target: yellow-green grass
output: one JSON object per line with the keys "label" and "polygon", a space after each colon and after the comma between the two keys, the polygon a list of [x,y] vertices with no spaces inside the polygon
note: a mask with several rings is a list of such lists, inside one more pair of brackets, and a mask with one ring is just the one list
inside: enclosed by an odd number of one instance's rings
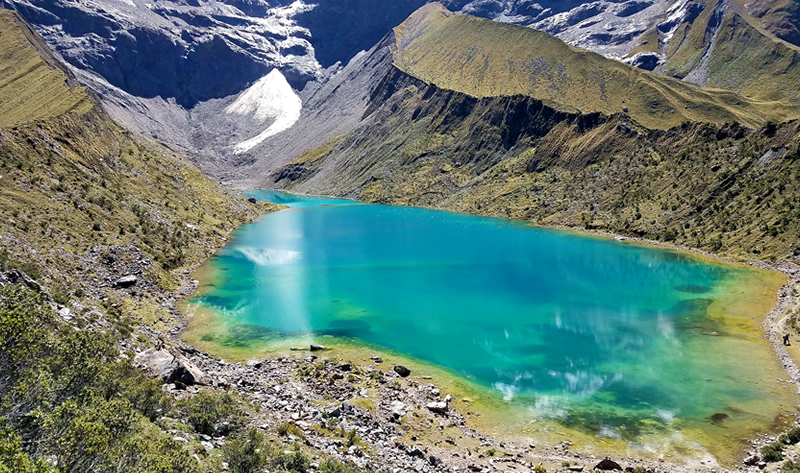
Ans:
{"label": "yellow-green grass", "polygon": [[289,164],[310,165],[314,165],[321,159],[329,154],[346,135],[341,135],[326,143],[316,148],[304,152]]}
{"label": "yellow-green grass", "polygon": [[718,123],[737,121],[752,126],[759,126],[770,116],[781,119],[800,116],[800,110],[791,105],[773,101],[756,101],[728,91],[696,87],[684,82],[638,69],[593,53],[575,48],[545,33],[519,26],[500,23],[464,15],[452,15],[439,4],[429,4],[419,10],[395,30],[394,63],[401,70],[419,79],[446,89],[462,92],[474,97],[489,97],[515,95],[531,96],[559,109],[569,111],[615,113],[627,109],[631,117],[647,128],[670,128],[688,120]]}
{"label": "yellow-green grass", "polygon": [[56,59],[51,54],[42,40],[19,16],[16,12],[0,9],[0,83],[0,129],[39,119],[56,116],[67,112],[86,113],[94,106],[83,87],[67,87],[68,76],[57,65]]}

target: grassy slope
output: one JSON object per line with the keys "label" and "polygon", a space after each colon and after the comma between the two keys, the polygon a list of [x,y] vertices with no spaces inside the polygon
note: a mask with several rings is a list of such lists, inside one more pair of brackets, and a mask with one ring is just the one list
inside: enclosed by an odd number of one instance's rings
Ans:
{"label": "grassy slope", "polygon": [[[90,248],[100,245],[132,245],[141,248],[146,257],[156,261],[153,277],[165,287],[173,287],[175,280],[169,272],[197,263],[222,244],[228,233],[237,226],[256,217],[257,209],[212,182],[184,159],[166,149],[124,131],[105,117],[82,88],[66,86],[67,77],[49,53],[43,53],[41,40],[12,12],[0,10],[0,78],[0,119],[4,126],[0,127],[0,222],[3,245],[15,258],[28,259],[32,256],[46,279],[69,279],[77,287],[87,286],[91,273],[91,268],[76,269],[76,264]],[[4,99],[15,96],[24,100]]]}
{"label": "grassy slope", "polygon": [[612,113],[628,108],[630,116],[646,127],[666,129],[686,121],[700,121],[720,123],[736,121],[758,127],[769,115],[781,119],[799,117],[800,110],[787,105],[750,100],[736,94],[720,90],[697,88],[683,82],[637,69],[590,52],[576,49],[549,35],[519,26],[499,23],[463,15],[450,15],[439,4],[430,4],[418,11],[396,30],[395,65],[406,73],[444,88],[462,92],[475,97],[488,97],[519,94],[531,96],[563,110]]}
{"label": "grassy slope", "polygon": [[51,117],[72,111],[83,114],[92,108],[92,102],[87,96],[83,88],[71,88],[66,86],[67,77],[63,71],[54,67],[55,60],[42,41],[16,13],[8,10],[0,10],[0,35],[4,36],[0,44],[0,102],[2,109],[0,116],[0,127],[9,127],[37,119]]}
{"label": "grassy slope", "polygon": [[[395,92],[389,97],[378,95],[378,104],[367,125],[329,147],[316,149],[313,155],[323,155],[294,182],[278,181],[279,185],[308,192],[348,196],[371,202],[434,207],[470,213],[536,221],[545,224],[588,228],[687,245],[743,260],[777,260],[796,254],[800,228],[800,123],[792,122],[752,131],[740,126],[704,124],[685,125],[666,131],[651,131],[626,125],[624,116],[561,115],[516,97],[477,100],[413,80],[386,85]],[[315,173],[329,173],[314,180],[313,188],[303,182]]]}

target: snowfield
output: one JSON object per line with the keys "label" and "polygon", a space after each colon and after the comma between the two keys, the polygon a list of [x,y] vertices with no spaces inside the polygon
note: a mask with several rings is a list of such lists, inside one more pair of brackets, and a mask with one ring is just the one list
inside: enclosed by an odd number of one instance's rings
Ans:
{"label": "snowfield", "polygon": [[262,123],[270,119],[275,120],[266,130],[254,137],[239,143],[234,146],[235,153],[239,154],[249,151],[269,137],[277,134],[289,128],[300,119],[302,108],[302,101],[289,84],[281,72],[277,69],[273,69],[268,75],[258,81],[239,96],[236,101],[225,109],[225,113],[246,116],[252,115],[252,119],[258,123]]}

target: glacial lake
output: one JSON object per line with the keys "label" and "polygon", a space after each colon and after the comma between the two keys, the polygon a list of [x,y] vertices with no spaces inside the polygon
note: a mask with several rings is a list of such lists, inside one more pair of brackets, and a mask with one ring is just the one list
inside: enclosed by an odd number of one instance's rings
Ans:
{"label": "glacial lake", "polygon": [[780,415],[794,413],[796,401],[792,387],[776,380],[786,378],[759,326],[783,280],[779,275],[744,266],[724,264],[690,254],[601,237],[535,227],[525,223],[416,208],[364,204],[345,200],[299,196],[269,191],[254,191],[247,195],[289,207],[236,230],[230,242],[205,265],[210,280],[190,305],[213,314],[215,322],[190,330],[192,342],[256,354],[288,342],[343,343],[394,354],[436,367],[474,386],[496,405],[508,406],[507,424],[525,432],[574,430],[594,439],[607,439],[655,453],[679,444],[725,456],[721,448],[733,455],[747,437],[776,427]]}

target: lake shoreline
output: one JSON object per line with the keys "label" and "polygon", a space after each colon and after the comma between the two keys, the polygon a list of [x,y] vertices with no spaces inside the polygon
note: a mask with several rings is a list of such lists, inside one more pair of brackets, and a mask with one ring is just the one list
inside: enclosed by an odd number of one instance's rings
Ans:
{"label": "lake shoreline", "polygon": [[[578,233],[589,236],[597,236],[679,251],[683,251],[710,258],[722,262],[732,264],[741,264],[780,273],[788,277],[788,281],[778,292],[776,296],[777,302],[769,313],[765,315],[762,325],[766,338],[770,341],[779,360],[795,386],[800,387],[800,369],[795,361],[781,343],[782,328],[785,324],[785,320],[781,317],[792,304],[798,301],[792,294],[791,288],[799,282],[797,265],[788,261],[772,264],[760,262],[745,262],[737,261],[692,248],[639,238],[622,236],[600,231],[566,227],[541,225],[521,220],[515,221],[528,223],[534,228],[544,228]],[[197,281],[192,281],[190,290],[188,294],[182,291],[185,300],[197,291]],[[183,320],[181,334],[186,330],[188,322],[185,312],[181,311],[179,316]],[[645,461],[645,465],[650,465],[663,467],[669,464],[662,461]],[[689,471],[701,465],[696,464],[684,471]],[[763,443],[763,439],[753,440],[759,444]],[[683,468],[671,470],[680,472]],[[595,457],[587,457],[587,459],[595,460]],[[565,458],[574,457],[570,455]]]}

